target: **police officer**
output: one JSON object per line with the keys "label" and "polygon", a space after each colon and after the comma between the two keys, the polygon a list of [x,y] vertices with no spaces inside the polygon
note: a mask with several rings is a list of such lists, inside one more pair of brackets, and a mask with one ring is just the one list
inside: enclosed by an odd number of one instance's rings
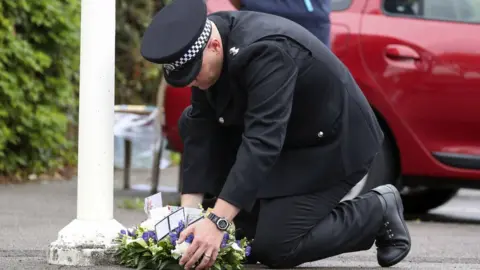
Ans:
{"label": "police officer", "polygon": [[252,258],[270,267],[281,268],[290,267],[348,252],[367,250],[375,243],[377,247],[377,260],[382,267],[396,264],[406,257],[410,249],[411,241],[403,216],[403,207],[399,192],[393,185],[380,186],[352,200],[340,202],[353,186],[365,176],[383,141],[383,133],[369,104],[348,70],[325,45],[306,29],[291,21],[278,16],[248,11],[218,12],[207,16],[206,7],[202,0],[175,0],[156,14],[144,34],[141,50],[143,57],[149,61],[163,65],[167,82],[176,87],[192,86],[191,105],[183,113],[179,122],[180,133],[184,143],[183,162],[183,183],[181,205],[194,208],[207,196],[217,198],[208,218],[195,223],[185,230],[179,240],[192,233],[195,239],[179,262],[188,269],[198,262],[198,270],[213,266],[225,230],[234,222],[242,234],[253,239]]}

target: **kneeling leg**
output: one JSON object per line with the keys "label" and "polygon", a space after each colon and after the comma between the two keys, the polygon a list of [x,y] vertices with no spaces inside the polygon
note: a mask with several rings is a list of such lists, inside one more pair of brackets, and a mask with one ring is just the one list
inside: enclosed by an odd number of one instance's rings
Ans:
{"label": "kneeling leg", "polygon": [[344,253],[365,250],[371,248],[382,225],[383,211],[382,204],[377,195],[371,192],[349,201],[339,202],[352,187],[348,184],[343,182],[328,190],[314,194],[266,200],[261,201],[258,225],[254,242],[252,246],[252,253],[258,258],[260,262],[270,267],[279,268],[288,268],[297,266],[304,263],[318,260]]}

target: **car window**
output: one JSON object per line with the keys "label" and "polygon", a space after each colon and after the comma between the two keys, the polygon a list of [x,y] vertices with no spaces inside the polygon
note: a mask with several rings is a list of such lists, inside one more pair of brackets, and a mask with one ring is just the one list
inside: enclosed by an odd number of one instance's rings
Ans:
{"label": "car window", "polygon": [[441,20],[474,23],[480,23],[480,0],[384,0],[383,9],[388,13],[392,15],[401,15],[433,20]]}
{"label": "car window", "polygon": [[352,1],[353,0],[332,0],[331,4],[332,10],[333,11],[341,11],[347,9],[351,5]]}

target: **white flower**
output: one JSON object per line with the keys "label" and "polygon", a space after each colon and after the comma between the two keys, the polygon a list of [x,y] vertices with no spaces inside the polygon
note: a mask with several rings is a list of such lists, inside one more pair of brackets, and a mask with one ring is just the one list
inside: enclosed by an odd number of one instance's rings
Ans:
{"label": "white flower", "polygon": [[190,244],[184,241],[180,244],[176,244],[176,245],[175,249],[171,251],[172,257],[175,259],[177,259],[183,255],[186,251],[190,245]]}
{"label": "white flower", "polygon": [[240,247],[236,242],[233,242],[231,245],[231,247],[235,250],[239,251],[243,251]]}
{"label": "white flower", "polygon": [[151,231],[155,230],[155,226],[158,222],[157,220],[153,219],[148,219],[146,220],[139,225],[147,230]]}
{"label": "white flower", "polygon": [[134,243],[134,242],[139,244],[143,247],[147,247],[148,246],[144,239],[142,238],[139,238],[135,239],[127,239],[126,242],[126,246],[127,246],[132,243]]}

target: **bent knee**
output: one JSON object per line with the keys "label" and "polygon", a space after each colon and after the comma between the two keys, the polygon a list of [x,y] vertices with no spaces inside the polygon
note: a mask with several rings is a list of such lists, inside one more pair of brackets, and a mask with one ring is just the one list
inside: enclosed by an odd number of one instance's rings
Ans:
{"label": "bent knee", "polygon": [[292,268],[300,265],[294,261],[293,254],[293,246],[286,244],[281,244],[276,241],[268,241],[268,239],[261,239],[255,239],[252,245],[252,253],[255,258],[261,263],[266,266],[270,268],[283,269],[288,268]]}

